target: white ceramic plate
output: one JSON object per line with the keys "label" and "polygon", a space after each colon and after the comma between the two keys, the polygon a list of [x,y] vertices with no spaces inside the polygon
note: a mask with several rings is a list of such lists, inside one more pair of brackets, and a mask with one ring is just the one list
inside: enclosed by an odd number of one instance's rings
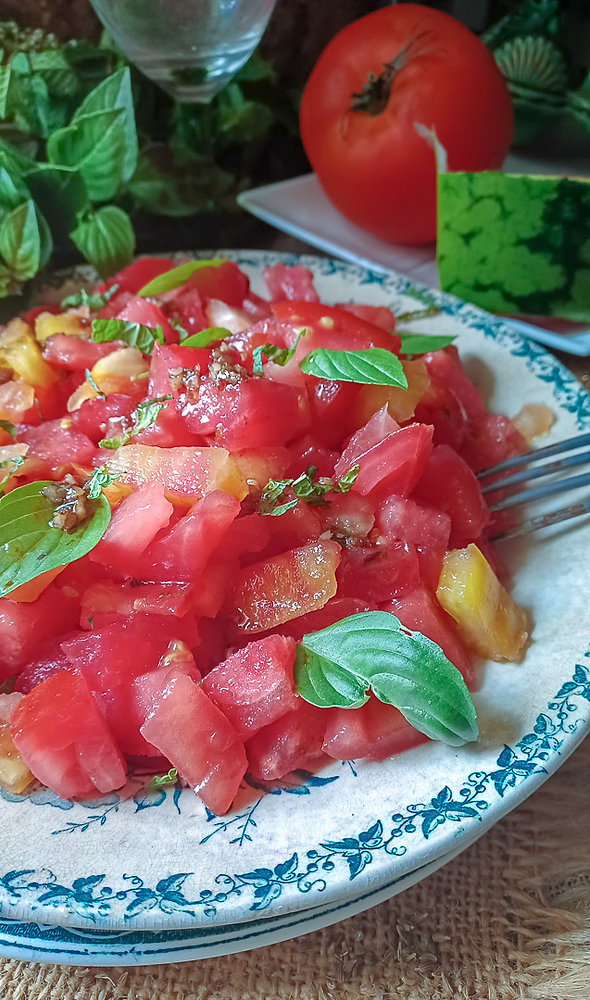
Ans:
{"label": "white ceramic plate", "polygon": [[[578,745],[590,727],[590,669],[587,620],[590,567],[578,554],[589,550],[590,519],[547,531],[542,541],[504,548],[503,554],[515,569],[514,597],[532,612],[534,638],[522,665],[488,664],[476,698],[481,730],[480,742],[458,749],[429,742],[381,764],[336,762],[317,775],[282,781],[262,798],[247,786],[236,809],[222,819],[212,816],[189,790],[167,789],[147,795],[138,778],[122,792],[91,802],[65,802],[44,789],[22,796],[0,796],[0,954],[34,959],[106,965],[171,961],[231,953],[301,934],[368,907],[410,885],[458,853],[538,787]],[[416,325],[431,332],[455,334],[466,368],[495,409],[513,415],[525,402],[546,401],[557,415],[551,438],[556,440],[590,428],[590,398],[566,370],[539,347],[512,334],[505,326],[475,308],[394,277],[373,273],[329,259],[302,258],[312,270],[323,302],[353,301],[391,305],[396,312],[412,310],[427,295],[436,299],[442,314]],[[262,268],[281,259],[293,264],[297,258],[253,252],[234,254],[261,292]]]}
{"label": "white ceramic plate", "polygon": [[[362,230],[343,217],[327,198],[314,173],[244,191],[238,197],[239,204],[254,215],[271,225],[325,252],[355,264],[378,271],[393,272],[436,289],[438,282],[434,244],[407,246],[390,244]],[[590,328],[582,324],[549,317],[534,321],[537,325],[517,319],[508,321],[518,332],[545,345],[579,356],[590,356]],[[565,164],[548,164],[513,155],[507,158],[504,168],[513,172],[544,173],[568,173]],[[588,174],[588,166],[579,164],[574,171],[581,176]]]}

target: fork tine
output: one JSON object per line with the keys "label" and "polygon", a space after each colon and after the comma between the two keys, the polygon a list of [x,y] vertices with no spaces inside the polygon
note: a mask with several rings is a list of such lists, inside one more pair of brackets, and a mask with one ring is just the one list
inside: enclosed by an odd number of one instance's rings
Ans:
{"label": "fork tine", "polygon": [[522,466],[531,464],[559,454],[564,454],[590,444],[590,432],[556,443],[500,462],[481,470],[477,474],[477,478],[481,480]]}
{"label": "fork tine", "polygon": [[567,468],[572,468],[579,465],[590,464],[590,451],[585,451],[580,454],[570,455],[553,462],[549,462],[536,468],[525,468],[518,472],[484,484],[481,489],[483,494],[493,492],[506,487],[516,485],[522,482],[540,478],[562,471]]}
{"label": "fork tine", "polygon": [[543,485],[511,495],[489,506],[490,512],[495,512],[538,500],[590,484],[590,472],[567,479]]}
{"label": "fork tine", "polygon": [[534,516],[505,531],[490,536],[491,541],[500,541],[530,533],[539,529],[590,513],[590,496],[584,500],[575,504],[539,515]]}

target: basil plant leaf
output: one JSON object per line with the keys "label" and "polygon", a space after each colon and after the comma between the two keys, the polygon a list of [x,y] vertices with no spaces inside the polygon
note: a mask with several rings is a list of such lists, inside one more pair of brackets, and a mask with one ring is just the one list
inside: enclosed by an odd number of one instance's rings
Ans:
{"label": "basil plant leaf", "polygon": [[125,211],[114,205],[105,205],[94,213],[89,213],[70,234],[72,240],[84,258],[104,277],[117,272],[131,261],[135,248],[135,237],[131,220]]}
{"label": "basil plant leaf", "polygon": [[105,532],[111,518],[111,510],[107,499],[103,495],[90,503],[91,510],[90,517],[70,533],[51,525],[57,507],[41,492],[44,487],[54,487],[56,483],[37,481],[17,488],[0,499],[0,597],[9,594],[18,587],[34,579],[46,571],[69,564],[87,554],[98,542]]}
{"label": "basil plant leaf", "polygon": [[9,212],[0,225],[0,253],[13,274],[19,280],[26,280],[32,278],[37,272],[39,268],[41,252],[41,238],[35,205],[32,200],[28,200]]}
{"label": "basil plant leaf", "polygon": [[398,330],[401,342],[400,353],[413,355],[422,354],[449,346],[456,338],[451,336],[404,333]]}
{"label": "basil plant leaf", "polygon": [[136,293],[140,297],[155,296],[184,285],[195,272],[206,267],[217,267],[228,261],[224,259],[201,259],[187,262],[166,271],[151,280]]}
{"label": "basil plant leaf", "polygon": [[47,157],[50,164],[75,168],[82,175],[89,198],[93,201],[108,201],[115,196],[123,180],[126,134],[123,113],[120,109],[98,110],[79,117],[69,125],[52,133],[47,141]]}
{"label": "basil plant leaf", "polygon": [[318,349],[311,352],[300,362],[300,367],[303,372],[318,378],[367,384],[396,386],[407,389],[407,381],[400,361],[394,353],[382,348],[371,348],[356,351],[342,350]]}
{"label": "basil plant leaf", "polygon": [[84,99],[72,118],[72,124],[93,113],[116,110],[120,112],[120,127],[124,137],[124,151],[121,167],[121,179],[124,183],[130,180],[136,169],[138,153],[138,143],[129,66],[125,67],[112,74],[96,86]]}
{"label": "basil plant leaf", "polygon": [[122,341],[128,345],[136,348],[146,355],[151,355],[156,342],[163,344],[164,340],[161,326],[151,327],[127,320],[99,318],[94,318],[92,322],[92,340],[96,343],[116,341]]}
{"label": "basil plant leaf", "polygon": [[406,630],[394,615],[384,611],[371,611],[353,615],[315,633],[305,635],[297,648],[295,663],[295,686],[301,698],[319,707],[357,708],[364,704],[370,691],[382,702],[395,706],[412,726],[429,737],[456,746],[478,739],[478,731],[475,708],[468,689],[459,671],[447,658],[438,645],[420,633]]}
{"label": "basil plant leaf", "polygon": [[228,329],[221,327],[210,327],[202,330],[181,339],[180,346],[187,347],[194,347],[203,348],[220,341],[226,339],[232,335]]}

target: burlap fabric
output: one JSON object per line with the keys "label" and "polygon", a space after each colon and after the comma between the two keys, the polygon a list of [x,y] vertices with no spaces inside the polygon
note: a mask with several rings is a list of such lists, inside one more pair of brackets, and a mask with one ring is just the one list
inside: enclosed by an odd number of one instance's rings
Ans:
{"label": "burlap fabric", "polygon": [[590,747],[589,739],[539,791],[468,850],[424,882],[364,914],[293,941],[233,956],[175,965],[124,969],[89,969],[8,961],[0,963],[0,1000],[296,1000],[564,1000],[590,1000],[590,797],[588,790]]}

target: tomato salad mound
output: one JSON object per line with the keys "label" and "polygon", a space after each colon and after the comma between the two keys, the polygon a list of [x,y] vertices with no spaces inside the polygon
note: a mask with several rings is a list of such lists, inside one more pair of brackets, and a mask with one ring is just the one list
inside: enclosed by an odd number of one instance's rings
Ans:
{"label": "tomato salad mound", "polygon": [[156,785],[184,781],[214,814],[227,812],[247,772],[258,786],[297,770],[316,770],[331,759],[381,760],[429,738],[457,745],[476,739],[473,657],[519,660],[527,638],[527,620],[501,584],[488,539],[491,519],[474,471],[527,449],[528,444],[508,417],[487,413],[480,394],[466,376],[450,338],[396,335],[394,314],[386,307],[320,304],[309,270],[279,263],[263,272],[271,300],[256,295],[238,265],[225,260],[175,262],[145,257],[97,287],[13,319],[0,333],[0,781],[11,792],[21,792],[35,779],[65,798],[88,797],[122,787],[129,769],[140,766]]}

